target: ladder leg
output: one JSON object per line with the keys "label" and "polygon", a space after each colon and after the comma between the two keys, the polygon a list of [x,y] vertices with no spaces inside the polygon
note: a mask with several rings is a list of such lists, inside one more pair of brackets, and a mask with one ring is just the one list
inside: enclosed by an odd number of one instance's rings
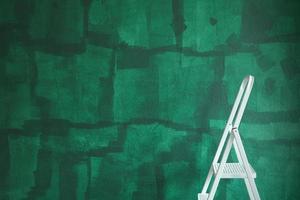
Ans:
{"label": "ladder leg", "polygon": [[224,151],[223,156],[220,163],[219,167],[214,180],[211,190],[208,197],[208,200],[213,200],[218,185],[222,174],[223,173],[223,169],[227,160],[229,153],[233,143],[234,136],[231,133],[230,136],[228,140],[228,142]]}
{"label": "ladder leg", "polygon": [[[248,178],[245,178],[244,181],[250,198],[250,200],[255,200],[250,184]],[[235,138],[233,142],[234,147],[237,157],[239,163],[243,163],[240,153],[240,152],[237,146]]]}
{"label": "ladder leg", "polygon": [[249,195],[250,199],[251,200],[255,200],[254,193],[253,195],[252,189],[249,182],[248,178],[245,178],[244,181]]}
{"label": "ladder leg", "polygon": [[206,193],[209,186],[209,184],[212,178],[213,174],[213,164],[210,168],[209,172],[204,185],[201,193]]}
{"label": "ladder leg", "polygon": [[251,190],[252,188],[252,193],[254,197],[255,200],[260,200],[260,198],[256,185],[253,177],[249,178],[248,179],[249,183]]}
{"label": "ladder leg", "polygon": [[248,178],[249,184],[253,194],[255,200],[260,200],[260,197],[255,183],[254,179],[250,170],[250,166],[244,149],[243,146],[239,133],[237,129],[236,129],[234,130],[233,131],[234,137],[235,137],[238,150],[241,156],[241,159],[244,165],[246,173]]}

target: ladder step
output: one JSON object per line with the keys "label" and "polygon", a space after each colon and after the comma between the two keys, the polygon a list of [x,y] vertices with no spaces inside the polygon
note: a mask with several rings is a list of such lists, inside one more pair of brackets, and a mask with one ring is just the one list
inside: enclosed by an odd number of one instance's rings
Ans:
{"label": "ladder step", "polygon": [[[225,163],[225,164],[221,178],[247,178],[246,172],[244,166],[242,164],[238,163]],[[219,167],[220,163],[217,163],[213,165],[214,174],[215,176],[217,172]],[[255,171],[249,163],[251,170],[251,171],[253,178],[256,178],[256,173]]]}

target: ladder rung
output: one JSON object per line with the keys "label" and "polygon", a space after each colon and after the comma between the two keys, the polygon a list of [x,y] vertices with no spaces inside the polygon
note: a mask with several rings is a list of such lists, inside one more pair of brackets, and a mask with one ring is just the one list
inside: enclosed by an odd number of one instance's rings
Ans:
{"label": "ladder rung", "polygon": [[[247,178],[245,169],[243,165],[239,163],[225,163],[225,164],[221,178]],[[217,172],[219,167],[220,163],[217,163],[213,165],[214,174],[215,176]],[[251,170],[251,171],[253,178],[256,178],[256,173],[255,171],[249,163]]]}

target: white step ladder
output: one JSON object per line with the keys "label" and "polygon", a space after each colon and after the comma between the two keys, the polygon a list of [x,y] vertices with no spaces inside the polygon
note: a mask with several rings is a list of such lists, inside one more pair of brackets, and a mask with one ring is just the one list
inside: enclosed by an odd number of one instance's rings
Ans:
{"label": "white step ladder", "polygon": [[[201,193],[198,194],[198,200],[213,200],[220,180],[222,178],[229,178],[227,179],[239,178],[244,179],[245,184],[250,198],[252,200],[261,200],[255,183],[256,173],[249,163],[247,158],[239,132],[238,128],[246,106],[249,97],[253,86],[254,80],[254,76],[248,75],[250,76],[245,77],[241,85],[228,120],[225,127],[222,137],[217,150],[204,185]],[[233,146],[237,156],[238,162],[236,163],[227,163],[227,159],[232,147]],[[207,191],[211,180],[214,175],[214,180],[209,193]],[[222,151],[225,145],[225,149],[221,157],[221,155]],[[219,162],[220,156],[222,160]]]}

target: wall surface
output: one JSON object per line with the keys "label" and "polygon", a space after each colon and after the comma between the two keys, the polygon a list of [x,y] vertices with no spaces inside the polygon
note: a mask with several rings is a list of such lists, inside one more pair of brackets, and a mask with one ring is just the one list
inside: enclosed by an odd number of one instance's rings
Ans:
{"label": "wall surface", "polygon": [[[262,200],[300,200],[300,29],[300,0],[111,0],[0,0],[0,199],[7,200],[101,200],[171,200],[196,199],[202,187],[240,83],[245,75],[251,74],[255,76],[255,84],[240,129],[248,157],[258,176],[256,181]],[[246,188],[241,180],[221,181],[215,199],[248,199]],[[233,153],[229,160],[236,160]]]}

